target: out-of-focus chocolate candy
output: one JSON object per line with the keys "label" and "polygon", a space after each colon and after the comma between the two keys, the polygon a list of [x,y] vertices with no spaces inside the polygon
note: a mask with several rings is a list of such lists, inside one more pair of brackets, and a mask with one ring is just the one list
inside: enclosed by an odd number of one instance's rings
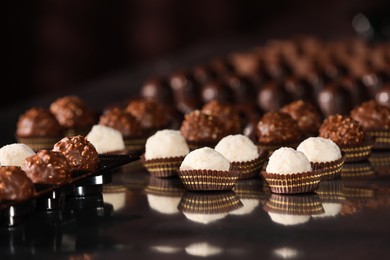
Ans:
{"label": "out-of-focus chocolate candy", "polygon": [[208,65],[209,65],[210,69],[219,77],[224,77],[224,76],[235,72],[234,69],[234,67],[227,58],[223,57],[218,57],[211,59],[211,60]]}
{"label": "out-of-focus chocolate candy", "polygon": [[375,97],[376,101],[380,104],[384,105],[390,108],[390,84],[386,84],[376,92]]}
{"label": "out-of-focus chocolate candy", "polygon": [[35,189],[34,185],[32,181],[20,167],[14,166],[0,166],[0,200],[23,200],[29,198],[35,194]]}
{"label": "out-of-focus chocolate candy", "polygon": [[338,84],[343,87],[349,91],[352,103],[352,107],[356,106],[369,99],[369,93],[367,89],[362,85],[357,83],[356,80],[350,77],[346,76],[344,76],[337,81]]}
{"label": "out-of-focus chocolate candy", "polygon": [[276,111],[282,107],[284,105],[290,102],[291,99],[289,93],[278,83],[274,81],[271,81],[264,86],[258,91],[257,96],[257,103],[258,107],[264,111],[268,112],[269,111]]}
{"label": "out-of-focus chocolate candy", "polygon": [[141,88],[141,96],[146,99],[149,100],[153,100],[160,103],[164,104],[168,104],[172,105],[174,101],[173,94],[173,92],[169,85],[169,84],[166,78],[162,77],[154,77],[156,78],[147,79],[149,80],[145,81]]}
{"label": "out-of-focus chocolate candy", "polygon": [[359,77],[357,79],[358,84],[362,85],[363,86],[368,90],[369,96],[370,98],[374,98],[377,91],[381,88],[383,84],[383,80],[378,73],[376,73],[373,71],[366,71]]}
{"label": "out-of-focus chocolate candy", "polygon": [[191,74],[187,70],[182,72],[177,72],[170,76],[169,82],[174,94],[174,97],[177,109],[184,114],[188,113],[201,107],[202,103],[200,93],[200,88],[196,82]]}
{"label": "out-of-focus chocolate candy", "polygon": [[193,75],[194,78],[199,85],[202,85],[208,82],[217,78],[216,72],[212,70],[209,66],[205,65],[198,65],[194,67],[193,67],[192,71]]}
{"label": "out-of-focus chocolate candy", "polygon": [[352,107],[352,103],[349,91],[343,87],[335,84],[328,84],[321,90],[317,97],[318,105],[323,115],[326,116],[337,114],[348,115]]}
{"label": "out-of-focus chocolate candy", "polygon": [[202,100],[205,104],[213,100],[217,100],[223,102],[232,103],[233,101],[233,93],[231,89],[221,80],[215,80],[207,82],[203,85],[201,89],[201,94]]}
{"label": "out-of-focus chocolate candy", "polygon": [[254,113],[247,121],[247,122],[243,130],[243,134],[249,138],[254,142],[256,143],[258,141],[257,138],[257,124],[259,121],[262,115]]}
{"label": "out-of-focus chocolate candy", "polygon": [[314,96],[313,91],[313,89],[304,81],[298,79],[298,78],[289,76],[285,79],[282,84],[288,93],[289,93],[293,100],[301,100],[308,101],[312,100]]}

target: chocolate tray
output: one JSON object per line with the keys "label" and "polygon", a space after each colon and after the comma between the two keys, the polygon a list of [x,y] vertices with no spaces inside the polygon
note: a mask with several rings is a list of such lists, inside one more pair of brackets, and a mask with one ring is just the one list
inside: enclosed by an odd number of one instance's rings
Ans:
{"label": "chocolate tray", "polygon": [[95,171],[76,171],[72,173],[72,180],[64,184],[58,185],[53,185],[35,184],[36,194],[30,198],[22,201],[0,201],[0,224],[10,226],[17,224],[22,219],[27,216],[35,210],[55,210],[61,208],[62,200],[63,197],[69,194],[73,194],[75,196],[84,196],[92,194],[101,193],[102,189],[102,185],[111,181],[111,173],[122,166],[139,159],[137,156],[125,155],[99,155],[100,164],[98,169]]}

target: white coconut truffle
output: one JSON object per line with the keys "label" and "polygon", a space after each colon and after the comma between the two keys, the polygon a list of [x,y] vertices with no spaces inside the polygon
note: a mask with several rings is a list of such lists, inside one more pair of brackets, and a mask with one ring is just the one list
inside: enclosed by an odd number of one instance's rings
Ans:
{"label": "white coconut truffle", "polygon": [[308,159],[305,154],[292,148],[287,147],[283,147],[274,151],[270,157],[267,165],[266,170],[268,173],[281,174],[292,174],[296,173],[312,171],[311,165]]}
{"label": "white coconut truffle", "polygon": [[21,167],[22,163],[24,159],[35,154],[35,152],[28,146],[22,143],[12,143],[14,144],[9,144],[4,146],[0,148],[0,165],[5,166],[16,166]]}
{"label": "white coconut truffle", "polygon": [[111,127],[106,126],[102,125],[94,125],[88,134],[87,134],[86,138],[95,148],[99,154],[102,154],[111,152],[124,151],[125,147],[124,141],[121,132]]}
{"label": "white coconut truffle", "polygon": [[336,143],[329,139],[321,137],[309,137],[300,143],[298,147],[297,146],[297,151],[303,152],[309,160],[311,162],[328,162],[337,160],[342,157],[340,149]]}
{"label": "white coconut truffle", "polygon": [[268,212],[269,215],[272,221],[279,224],[287,226],[296,225],[305,223],[309,221],[311,216],[309,215],[297,215],[283,214],[271,212]]}
{"label": "white coconut truffle", "polygon": [[240,134],[235,135],[229,135],[221,139],[215,147],[215,150],[222,154],[226,158],[231,162],[243,162],[250,161],[255,159],[259,156],[257,147],[247,136]]}
{"label": "white coconut truffle", "polygon": [[153,135],[148,138],[145,145],[145,159],[148,160],[161,158],[178,157],[185,156],[190,152],[188,145],[185,140],[185,138],[181,135],[180,131],[176,130],[165,129],[158,131]]}
{"label": "white coconut truffle", "polygon": [[203,242],[199,243],[195,243],[190,245],[186,247],[185,248],[186,253],[193,256],[205,257],[217,255],[223,252],[223,249],[219,247],[212,245],[206,242]]}
{"label": "white coconut truffle", "polygon": [[228,171],[230,168],[230,164],[229,160],[224,157],[223,155],[211,148],[207,147],[203,147],[192,151],[185,157],[180,167],[180,170],[207,170]]}
{"label": "white coconut truffle", "polygon": [[311,216],[314,218],[334,217],[340,213],[342,206],[342,204],[340,203],[322,203],[322,205],[324,209],[325,212],[321,214],[313,215]]}
{"label": "white coconut truffle", "polygon": [[194,222],[205,224],[209,224],[218,220],[225,218],[228,214],[229,213],[221,213],[207,214],[195,213],[183,212],[186,218]]}
{"label": "white coconut truffle", "polygon": [[181,198],[182,197],[176,197],[160,196],[151,194],[147,194],[147,198],[149,206],[154,210],[160,213],[169,215],[179,213],[178,206],[180,202]]}

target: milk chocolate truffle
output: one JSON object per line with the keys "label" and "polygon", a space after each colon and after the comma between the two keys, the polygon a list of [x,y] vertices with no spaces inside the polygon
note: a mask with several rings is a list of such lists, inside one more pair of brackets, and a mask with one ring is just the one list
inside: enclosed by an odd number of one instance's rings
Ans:
{"label": "milk chocolate truffle", "polygon": [[290,102],[290,97],[288,93],[281,85],[274,81],[273,81],[271,82],[270,82],[259,90],[257,96],[257,103],[260,109],[264,111],[275,111],[279,110],[282,106]]}
{"label": "milk chocolate truffle", "polygon": [[233,93],[231,89],[221,80],[214,80],[206,83],[201,87],[201,93],[202,101],[205,103],[209,102],[213,100],[217,100],[223,102],[233,102]]}
{"label": "milk chocolate truffle", "polygon": [[28,178],[26,174],[20,167],[14,166],[0,166],[0,201],[10,201],[14,200],[16,201],[28,199],[35,195],[35,188],[33,183],[30,178]]}
{"label": "milk chocolate truffle", "polygon": [[326,116],[337,114],[348,115],[353,106],[351,101],[350,94],[344,87],[334,84],[328,84],[318,93],[317,99],[318,105],[323,115]]}
{"label": "milk chocolate truffle", "polygon": [[184,114],[188,113],[196,109],[200,108],[201,105],[200,88],[198,84],[194,79],[192,74],[186,70],[182,72],[177,72],[170,76],[169,82],[174,94],[174,97],[177,109]]}
{"label": "milk chocolate truffle", "polygon": [[47,150],[40,150],[34,155],[26,158],[23,163],[21,168],[34,183],[44,184],[59,185],[68,182],[71,178],[71,169],[65,156],[61,153],[57,151]]}
{"label": "milk chocolate truffle", "polygon": [[226,135],[226,132],[224,126],[217,117],[210,115],[206,114],[198,109],[193,112],[186,114],[180,128],[181,133],[189,144],[192,142],[195,143],[211,143],[214,145],[222,138]]}
{"label": "milk chocolate truffle", "polygon": [[236,134],[241,132],[241,120],[240,116],[238,112],[233,105],[228,103],[223,103],[215,100],[207,103],[203,106],[201,110],[203,113],[217,117],[225,126],[226,135],[227,134]]}
{"label": "milk chocolate truffle", "polygon": [[71,95],[58,98],[50,104],[50,110],[55,116],[62,127],[66,129],[72,129],[76,130],[73,133],[82,133],[78,131],[84,130],[88,131],[93,124],[95,119],[92,112],[88,108],[85,102],[80,97]]}
{"label": "milk chocolate truffle", "polygon": [[121,132],[124,138],[138,137],[142,134],[141,123],[132,114],[125,112],[122,108],[117,107],[105,110],[99,119],[99,124],[102,125],[111,127]]}
{"label": "milk chocolate truffle", "polygon": [[361,125],[350,117],[337,114],[329,116],[325,119],[320,127],[319,132],[319,136],[321,137],[330,139],[338,145],[340,146],[351,145],[358,145],[363,143],[365,139],[365,132]]}
{"label": "milk chocolate truffle", "polygon": [[67,161],[71,168],[71,170],[92,171],[96,170],[99,165],[99,161],[98,154],[95,147],[83,136],[77,135],[78,136],[65,137],[56,143],[53,148],[53,151],[61,152],[65,156]]}
{"label": "milk chocolate truffle", "polygon": [[298,124],[289,114],[281,112],[266,112],[261,118],[257,124],[257,132],[258,142],[261,144],[293,144],[301,142],[302,134],[301,130]]}
{"label": "milk chocolate truffle", "polygon": [[301,100],[297,100],[286,105],[282,107],[280,111],[289,114],[293,119],[297,121],[299,126],[304,134],[304,135],[309,136],[315,136],[318,134],[318,130],[322,122],[321,114],[316,107],[312,104],[308,102]]}
{"label": "milk chocolate truffle", "polygon": [[125,111],[133,115],[141,124],[141,128],[145,130],[153,130],[165,128],[169,123],[169,118],[166,109],[160,104],[154,101],[150,100],[141,99],[137,99],[129,102],[125,109]]}
{"label": "milk chocolate truffle", "polygon": [[390,130],[390,108],[379,104],[379,103],[374,100],[370,100],[362,103],[358,106],[353,109],[350,114],[351,118],[358,122],[365,130]]}

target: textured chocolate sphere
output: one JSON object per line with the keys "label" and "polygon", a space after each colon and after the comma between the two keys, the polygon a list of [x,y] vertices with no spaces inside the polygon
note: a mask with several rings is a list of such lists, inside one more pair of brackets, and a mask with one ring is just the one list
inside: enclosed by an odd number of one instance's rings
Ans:
{"label": "textured chocolate sphere", "polygon": [[241,132],[241,119],[238,111],[233,104],[229,103],[225,103],[215,100],[207,103],[202,107],[201,111],[205,113],[206,114],[214,116],[218,118],[225,126],[225,130],[227,134],[237,134]]}
{"label": "textured chocolate sphere", "polygon": [[341,114],[345,115],[349,113],[352,108],[352,103],[349,92],[345,88],[338,85],[332,84],[327,84],[319,93],[317,99],[318,105],[323,115],[327,116],[335,114]]}
{"label": "textured chocolate sphere", "polygon": [[123,137],[137,137],[141,135],[142,131],[141,127],[141,123],[131,114],[126,112],[122,109],[117,107],[105,110],[99,119],[99,124],[111,127],[118,130],[122,133]]}
{"label": "textured chocolate sphere", "polygon": [[32,181],[20,167],[14,166],[0,166],[0,201],[15,200],[23,200],[31,198],[35,193],[35,189],[34,185]]}
{"label": "textured chocolate sphere", "polygon": [[56,185],[63,184],[71,180],[71,168],[64,154],[61,153],[61,152],[49,150],[40,150],[35,154],[25,159],[22,165],[22,169],[26,172],[27,176],[35,183]]}
{"label": "textured chocolate sphere", "polygon": [[258,91],[257,98],[257,103],[260,109],[267,112],[270,111],[276,111],[282,107],[284,105],[290,102],[291,99],[288,93],[281,85],[276,82],[270,82],[264,86]]}
{"label": "textured chocolate sphere", "polygon": [[351,118],[358,122],[364,129],[369,130],[375,130],[386,129],[386,130],[390,129],[390,108],[380,104],[374,100],[370,100],[362,103],[358,106],[353,109],[350,114]]}
{"label": "textured chocolate sphere", "polygon": [[169,117],[166,109],[160,104],[156,102],[151,100],[140,99],[136,99],[129,102],[125,108],[125,112],[132,114],[141,124],[141,128],[147,130],[166,128],[169,124]]}

